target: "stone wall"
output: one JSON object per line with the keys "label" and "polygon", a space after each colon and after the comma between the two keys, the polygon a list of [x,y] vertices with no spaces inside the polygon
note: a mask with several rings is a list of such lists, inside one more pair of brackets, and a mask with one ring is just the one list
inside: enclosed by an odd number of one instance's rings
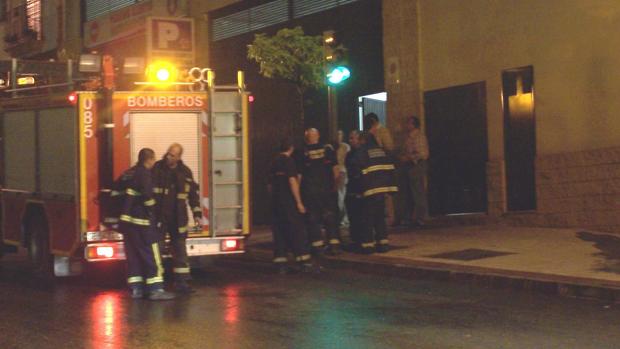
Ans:
{"label": "stone wall", "polygon": [[398,145],[403,138],[403,133],[404,120],[409,116],[415,114],[421,116],[422,108],[420,84],[418,18],[418,2],[409,0],[383,0],[382,4],[383,24],[383,43],[384,65],[385,88],[388,94],[387,107],[387,126],[392,132]]}
{"label": "stone wall", "polygon": [[541,156],[536,159],[536,175],[538,223],[543,226],[580,227],[598,231],[620,233],[620,147],[608,148]]}

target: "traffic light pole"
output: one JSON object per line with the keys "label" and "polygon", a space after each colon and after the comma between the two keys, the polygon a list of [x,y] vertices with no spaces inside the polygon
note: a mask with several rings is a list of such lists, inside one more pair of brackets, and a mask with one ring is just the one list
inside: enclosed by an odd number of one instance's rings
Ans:
{"label": "traffic light pole", "polygon": [[335,143],[337,139],[338,125],[338,115],[337,94],[337,90],[335,86],[327,85],[328,101],[328,141]]}

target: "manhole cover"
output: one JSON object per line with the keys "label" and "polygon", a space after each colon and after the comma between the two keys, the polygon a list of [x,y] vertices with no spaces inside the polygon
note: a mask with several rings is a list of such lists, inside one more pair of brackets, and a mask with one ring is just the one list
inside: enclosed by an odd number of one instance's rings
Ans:
{"label": "manhole cover", "polygon": [[513,254],[515,253],[507,252],[497,251],[478,249],[466,249],[464,250],[448,252],[432,255],[426,257],[435,258],[448,259],[457,260],[468,261],[481,259],[500,256]]}

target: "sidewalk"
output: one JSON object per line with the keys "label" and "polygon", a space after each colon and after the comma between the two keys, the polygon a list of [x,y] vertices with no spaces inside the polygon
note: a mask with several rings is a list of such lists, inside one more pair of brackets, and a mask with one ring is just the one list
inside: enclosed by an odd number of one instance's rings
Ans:
{"label": "sidewalk", "polygon": [[[345,267],[366,272],[377,272],[404,277],[426,277],[456,280],[468,280],[487,285],[535,290],[567,296],[593,298],[620,303],[620,236],[574,229],[515,227],[492,225],[479,226],[445,227],[431,227],[420,229],[392,229],[390,236],[391,251],[385,254],[359,255],[346,252],[336,257],[326,257],[326,264],[330,267]],[[254,230],[247,247],[253,257],[267,260],[271,258],[271,233],[268,227],[259,227]],[[343,231],[345,237],[349,234]]]}

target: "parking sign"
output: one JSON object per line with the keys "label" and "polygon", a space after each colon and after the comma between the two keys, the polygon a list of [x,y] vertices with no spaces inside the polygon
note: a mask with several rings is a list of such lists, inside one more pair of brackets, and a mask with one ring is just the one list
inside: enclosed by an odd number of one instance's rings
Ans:
{"label": "parking sign", "polygon": [[193,19],[189,18],[173,18],[151,17],[148,19],[147,32],[147,52],[149,63],[158,60],[166,60],[178,63],[182,67],[190,67],[194,65],[194,36]]}

